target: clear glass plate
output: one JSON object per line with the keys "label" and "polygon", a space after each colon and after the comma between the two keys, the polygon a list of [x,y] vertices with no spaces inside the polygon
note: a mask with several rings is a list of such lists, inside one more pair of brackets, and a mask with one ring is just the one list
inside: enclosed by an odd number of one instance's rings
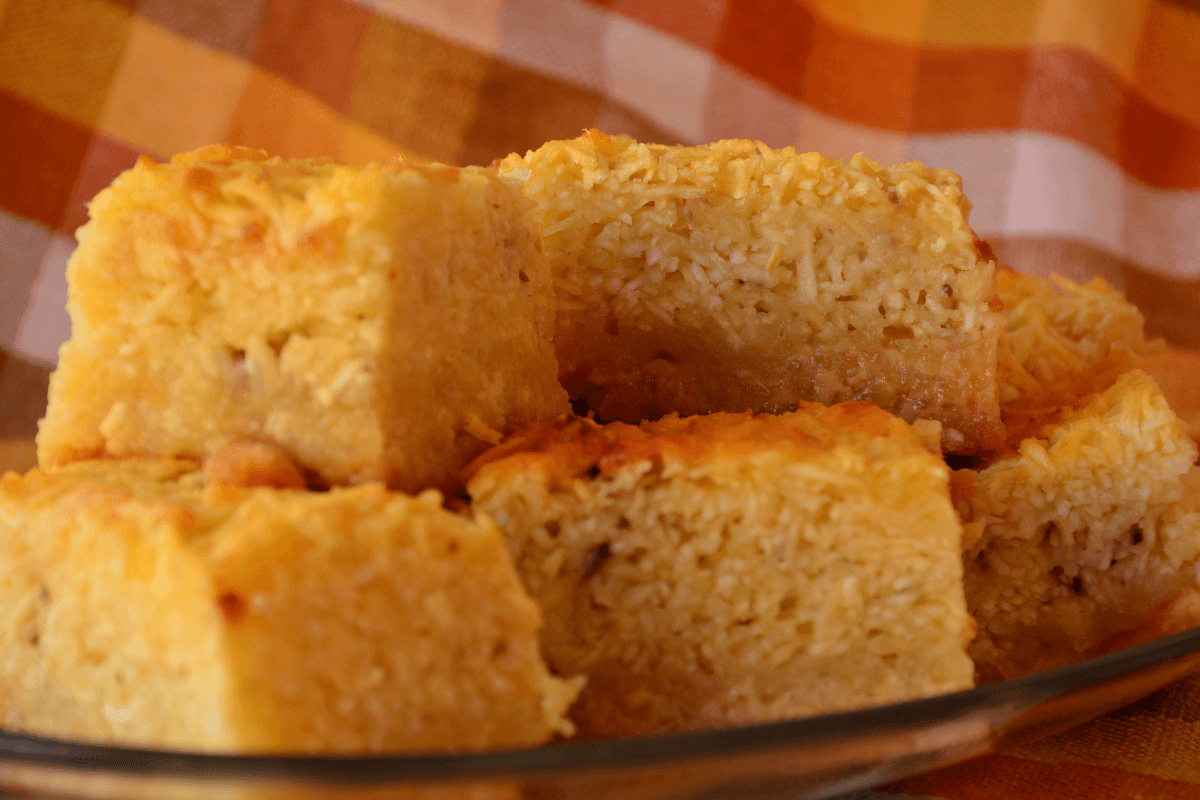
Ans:
{"label": "clear glass plate", "polygon": [[880,784],[992,751],[997,747],[1054,733],[1127,704],[1200,668],[1199,628],[1071,666],[945,696],[846,713],[732,729],[598,742],[563,743],[538,749],[451,756],[314,757],[232,756],[90,745],[0,732],[0,790],[47,797],[140,799],[209,798],[527,798],[531,800],[657,800],[661,798],[811,800]]}

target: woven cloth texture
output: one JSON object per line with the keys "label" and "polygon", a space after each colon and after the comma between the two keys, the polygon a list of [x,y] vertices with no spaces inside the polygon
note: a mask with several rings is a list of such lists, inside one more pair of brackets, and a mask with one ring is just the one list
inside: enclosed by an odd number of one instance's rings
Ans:
{"label": "woven cloth texture", "polygon": [[[69,331],[64,270],[89,199],[143,153],[159,158],[214,142],[244,144],[289,157],[326,155],[353,162],[406,157],[476,165],[593,127],[650,141],[693,144],[724,138],[745,138],[843,157],[860,152],[887,164],[915,159],[959,172],[974,206],[971,222],[1003,261],[1021,270],[1080,278],[1102,275],[1144,309],[1150,332],[1184,345],[1200,343],[1200,0],[369,0],[0,0],[0,445],[23,455],[44,409],[47,376]],[[1063,735],[880,790],[922,798],[1200,798],[1200,682],[1193,680]]]}

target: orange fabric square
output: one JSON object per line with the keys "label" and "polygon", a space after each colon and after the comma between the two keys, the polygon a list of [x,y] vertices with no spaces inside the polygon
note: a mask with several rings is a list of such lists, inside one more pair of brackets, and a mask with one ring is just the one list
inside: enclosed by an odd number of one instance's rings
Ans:
{"label": "orange fabric square", "polygon": [[263,0],[145,0],[136,3],[139,16],[200,44],[229,53],[248,60],[253,57],[255,37],[259,22]]}
{"label": "orange fabric square", "polygon": [[803,0],[804,4],[817,16],[833,24],[862,35],[908,43],[920,41],[929,12],[929,6],[936,0]]}
{"label": "orange fabric square", "polygon": [[715,51],[718,56],[760,80],[793,97],[800,98],[805,90],[805,74],[813,44],[813,19],[809,13],[792,0],[731,0]]}
{"label": "orange fabric square", "polygon": [[143,151],[166,156],[225,140],[232,117],[252,66],[226,53],[213,50],[140,18],[134,22],[121,64],[114,77],[99,125],[103,130]]}
{"label": "orange fabric square", "polygon": [[697,0],[684,4],[655,2],[657,0],[614,0],[613,10],[699,47],[708,48],[717,40],[727,10],[728,0]]}
{"label": "orange fabric square", "polygon": [[932,46],[985,48],[998,47],[1018,47],[1026,45],[1031,41],[1039,7],[1045,4],[1046,0],[932,0],[928,6],[920,40]]}
{"label": "orange fabric square", "polygon": [[0,88],[0,140],[6,144],[0,150],[0,207],[11,213],[36,221],[52,229],[58,227],[70,200],[71,192],[91,138],[90,131],[74,122],[62,118]]}
{"label": "orange fabric square", "polygon": [[290,158],[326,156],[350,163],[387,160],[405,151],[368,128],[345,118],[301,89],[273,74],[253,69],[229,129],[228,142],[262,149],[272,154]]}
{"label": "orange fabric square", "polygon": [[917,78],[918,51],[906,44],[860,35],[818,20],[814,27],[813,44],[805,79],[803,100],[824,112],[856,123],[891,130],[906,130],[910,124],[915,82]]}
{"label": "orange fabric square", "polygon": [[255,63],[302,88],[332,108],[340,111],[344,109],[354,82],[354,56],[358,50],[360,41],[372,17],[369,11],[341,0],[265,0],[255,47]]}
{"label": "orange fabric square", "polygon": [[996,49],[974,49],[970,50],[930,48],[918,52],[919,68],[913,100],[912,130],[926,132],[975,131],[1016,127],[1021,115],[1022,95],[1027,79],[1027,52],[1018,50]]}
{"label": "orange fabric square", "polygon": [[1179,116],[1193,125],[1200,125],[1200,87],[1197,82],[1200,75],[1200,5],[1187,9],[1165,2],[1152,2],[1136,59],[1135,75],[1136,85],[1148,101]]}
{"label": "orange fabric square", "polygon": [[99,0],[8,0],[0,25],[0,85],[47,108],[57,114],[87,125],[95,125],[104,103],[107,88],[118,66],[130,28],[131,18],[129,12]]}
{"label": "orange fabric square", "polygon": [[385,17],[373,17],[365,32],[358,51],[355,82],[346,105],[346,113],[352,119],[434,160],[456,163],[465,132],[475,114],[475,107],[484,95],[482,87],[490,60],[476,51],[447,42],[429,33]]}
{"label": "orange fabric square", "polygon": [[597,116],[603,101],[598,94],[496,61],[491,63],[480,89],[474,116],[467,130],[460,158],[462,163],[486,165],[513,152],[523,153],[539,147],[548,139],[575,138],[583,129],[597,124]]}
{"label": "orange fabric square", "polygon": [[1194,126],[1157,108],[1138,95],[1129,92],[1123,117],[1120,141],[1119,163],[1130,173],[1144,182],[1157,187],[1194,190],[1200,189],[1200,127]]}
{"label": "orange fabric square", "polygon": [[288,158],[336,156],[339,147],[338,132],[339,119],[335,113],[309,95],[278,76],[255,69],[250,74],[230,125],[229,142],[265,150],[272,154]]}
{"label": "orange fabric square", "polygon": [[1139,41],[1148,30],[1148,12],[1153,0],[1039,0],[1031,44],[1052,44],[1063,45],[1092,55],[1109,69],[1128,80],[1132,77]]}

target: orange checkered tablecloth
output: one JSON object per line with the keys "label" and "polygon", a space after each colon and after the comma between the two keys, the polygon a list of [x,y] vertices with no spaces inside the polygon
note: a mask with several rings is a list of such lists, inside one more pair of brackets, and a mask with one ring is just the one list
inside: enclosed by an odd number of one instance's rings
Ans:
{"label": "orange checkered tablecloth", "polygon": [[[287,156],[328,155],[351,161],[383,160],[399,153],[456,164],[481,163],[592,127],[654,141],[692,143],[735,137],[847,156],[860,151],[884,163],[914,159],[959,171],[975,207],[970,221],[1003,260],[1022,270],[1079,277],[1101,274],[1143,308],[1150,332],[1183,344],[1200,343],[1200,0],[358,0],[0,0],[0,442],[31,436],[44,409],[47,376],[69,331],[63,271],[89,198],[144,152],[159,158],[217,141],[249,145]],[[1061,736],[862,795],[950,798],[1200,798],[1200,680],[1191,680]]]}

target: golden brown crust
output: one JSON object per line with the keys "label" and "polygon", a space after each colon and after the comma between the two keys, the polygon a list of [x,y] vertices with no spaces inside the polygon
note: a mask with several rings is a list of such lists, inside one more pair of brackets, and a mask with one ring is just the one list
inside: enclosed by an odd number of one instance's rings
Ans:
{"label": "golden brown crust", "polygon": [[1086,406],[1097,395],[1115,383],[1121,375],[1141,367],[1148,349],[1144,338],[1142,314],[1099,276],[1081,285],[1055,275],[1048,279],[1024,274],[1003,267],[997,270],[998,293],[1004,304],[1006,328],[998,350],[998,375],[1002,416],[1007,430],[1006,450],[1015,451],[1026,438],[1039,437],[1058,420]]}
{"label": "golden brown crust", "polygon": [[281,448],[268,442],[239,440],[225,443],[219,447],[204,460],[204,477],[207,485],[244,488],[265,487],[284,489],[303,489],[307,485],[299,467]]}
{"label": "golden brown crust", "polygon": [[485,452],[464,470],[463,479],[468,482],[485,465],[523,453],[538,458],[553,481],[561,481],[590,472],[613,473],[631,462],[672,460],[695,461],[717,452],[733,456],[783,447],[795,448],[800,454],[827,449],[836,442],[859,436],[892,436],[919,441],[908,426],[873,403],[859,400],[830,407],[812,403],[799,403],[795,412],[781,414],[739,414],[723,412],[685,417],[674,414],[635,426],[620,422],[601,424],[589,418],[568,415],[524,426],[498,446]]}

